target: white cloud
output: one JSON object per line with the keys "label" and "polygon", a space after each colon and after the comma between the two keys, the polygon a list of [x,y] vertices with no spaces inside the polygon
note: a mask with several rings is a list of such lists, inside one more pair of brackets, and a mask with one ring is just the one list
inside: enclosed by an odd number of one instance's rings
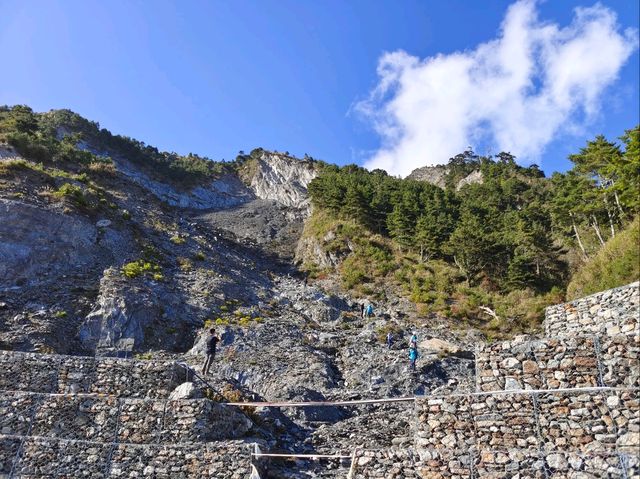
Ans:
{"label": "white cloud", "polygon": [[443,163],[469,145],[482,141],[493,145],[494,151],[510,151],[522,162],[537,161],[547,144],[560,134],[568,131],[598,114],[604,89],[613,83],[623,65],[637,47],[637,30],[620,31],[615,13],[600,4],[575,10],[572,23],[565,27],[538,20],[535,0],[520,0],[509,7],[497,38],[468,51],[443,54],[421,59],[402,51],[383,53],[378,64],[378,83],[367,99],[355,105],[355,110],[372,123],[382,142],[381,146],[365,164],[369,169],[382,168],[393,174],[405,176],[417,167]]}

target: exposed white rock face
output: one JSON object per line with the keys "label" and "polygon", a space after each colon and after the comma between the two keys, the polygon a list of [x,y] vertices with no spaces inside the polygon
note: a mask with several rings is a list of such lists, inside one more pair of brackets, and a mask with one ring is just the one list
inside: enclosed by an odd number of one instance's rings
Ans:
{"label": "exposed white rock face", "polygon": [[170,185],[151,178],[130,162],[123,158],[113,158],[118,170],[168,204],[182,208],[203,209],[225,209],[239,206],[255,199],[272,200],[283,206],[293,208],[306,210],[309,205],[307,186],[318,173],[312,161],[298,159],[278,153],[264,152],[257,160],[257,167],[246,185],[234,174],[227,174],[204,186],[199,186],[187,191],[181,191]]}
{"label": "exposed white rock face", "polygon": [[456,186],[456,191],[458,191],[464,186],[470,184],[483,184],[483,176],[481,171],[477,170],[472,172],[467,176],[459,181]]}
{"label": "exposed white rock face", "polygon": [[132,180],[148,190],[161,200],[172,206],[195,209],[215,209],[232,207],[254,199],[252,192],[234,175],[225,175],[204,186],[198,186],[189,191],[180,191],[168,184],[153,179],[139,170],[127,160],[120,158],[113,158],[118,170]]}
{"label": "exposed white rock face", "polygon": [[299,160],[288,156],[275,153],[264,152],[258,160],[258,167],[250,183],[250,187],[258,198],[276,201],[284,206],[298,208],[307,208],[309,204],[307,189],[308,184],[317,176],[317,171],[312,162],[305,160]]}
{"label": "exposed white rock face", "polygon": [[443,189],[446,185],[445,178],[449,171],[449,167],[443,166],[427,166],[415,169],[406,178],[409,179],[428,182]]}
{"label": "exposed white rock face", "polygon": [[[430,183],[441,188],[446,188],[446,176],[450,171],[448,167],[443,165],[436,166],[428,166],[415,169],[406,178],[418,181],[422,181]],[[483,183],[483,177],[481,171],[477,170],[472,172],[467,176],[458,181],[455,187],[456,191],[459,191],[463,186],[476,183],[481,184]]]}

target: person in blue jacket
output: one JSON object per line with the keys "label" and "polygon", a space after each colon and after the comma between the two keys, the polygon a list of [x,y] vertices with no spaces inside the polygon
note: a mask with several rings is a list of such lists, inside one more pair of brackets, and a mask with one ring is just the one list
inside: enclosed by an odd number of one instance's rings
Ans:
{"label": "person in blue jacket", "polygon": [[419,356],[417,349],[418,348],[412,347],[409,350],[410,368],[412,371],[416,371],[416,362]]}
{"label": "person in blue jacket", "polygon": [[373,316],[373,306],[371,303],[367,306],[366,311],[366,316],[369,318]]}

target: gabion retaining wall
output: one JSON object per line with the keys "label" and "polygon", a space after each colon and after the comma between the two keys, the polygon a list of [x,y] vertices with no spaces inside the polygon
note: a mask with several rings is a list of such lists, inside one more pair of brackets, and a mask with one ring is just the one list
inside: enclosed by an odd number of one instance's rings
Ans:
{"label": "gabion retaining wall", "polygon": [[352,470],[352,479],[378,478],[383,479],[395,479],[416,478],[421,477],[418,472],[418,466],[419,458],[412,448],[389,448],[378,450],[357,450],[355,456],[355,463]]}
{"label": "gabion retaining wall", "polygon": [[521,449],[499,450],[484,449],[478,450],[473,448],[466,450],[427,449],[420,450],[420,456],[412,449],[392,449],[361,451],[356,452],[356,461],[353,473],[353,479],[405,479],[409,478],[438,479],[450,478],[455,479],[485,478],[500,479],[524,478],[537,479],[568,479],[615,478],[626,479],[637,478],[640,470],[640,460],[636,454],[624,455],[607,452],[580,453],[574,452],[557,452],[547,453],[534,449]]}
{"label": "gabion retaining wall", "polygon": [[250,443],[232,439],[244,436],[252,426],[251,421],[236,409],[215,403],[207,399],[168,400],[168,396],[173,389],[188,378],[185,370],[171,361],[135,361],[122,359],[61,356],[1,351],[0,356],[0,478],[32,479],[45,477],[74,479],[125,478],[151,477],[161,479],[186,478],[247,479],[251,471]]}
{"label": "gabion retaining wall", "polygon": [[223,443],[214,443],[183,445],[145,445],[105,443],[34,437],[24,438],[5,436],[0,435],[0,474],[7,476],[13,472],[13,477],[22,479],[31,478],[64,478],[73,479],[86,478],[93,479],[150,477],[156,479],[201,479],[247,479],[251,471],[250,444],[240,441],[227,441]]}
{"label": "gabion retaining wall", "polygon": [[[421,459],[419,463],[429,473],[423,477],[486,477],[511,477],[517,470],[521,477],[579,477],[578,471],[586,474],[591,468],[598,473],[594,477],[604,477],[604,471],[611,469],[612,477],[633,477],[640,474],[636,458],[640,442],[640,412],[637,389],[576,389],[567,391],[538,391],[498,392],[416,398],[416,417],[415,448]],[[448,474],[442,473],[443,461],[447,462]],[[467,473],[454,473],[454,469],[458,471],[465,469]]]}
{"label": "gabion retaining wall", "polygon": [[601,334],[612,335],[637,331],[639,327],[640,315],[640,281],[628,285],[598,293],[566,303],[548,307],[545,311],[545,337],[555,337],[564,335]]}
{"label": "gabion retaining wall", "polygon": [[476,350],[476,391],[495,391],[521,389],[553,389],[603,386],[616,387],[640,387],[640,368],[638,364],[640,357],[640,335],[636,334],[610,336],[609,335],[553,338],[534,340],[522,337],[515,340],[478,346]]}
{"label": "gabion retaining wall", "polygon": [[5,392],[0,394],[0,433],[8,435],[48,437],[71,440],[82,440],[109,443],[114,441],[140,444],[153,443],[189,443],[238,438],[244,436],[252,426],[250,420],[236,409],[215,403],[207,399],[161,400],[120,398],[87,394],[67,395],[52,395],[41,393]]}
{"label": "gabion retaining wall", "polygon": [[170,361],[145,361],[109,358],[81,357],[0,351],[0,390],[16,390],[49,393],[101,393],[120,397],[165,398],[179,384],[185,381],[186,374],[183,368]]}
{"label": "gabion retaining wall", "polygon": [[510,479],[516,477],[523,479],[528,478],[545,479],[550,478],[556,479],[619,478],[636,478],[639,470],[637,456],[621,456],[614,453],[605,453],[597,452],[586,454],[571,452],[540,453],[532,450],[512,450],[510,451],[482,451],[473,454],[474,458],[473,467],[474,477],[489,477],[497,479]]}

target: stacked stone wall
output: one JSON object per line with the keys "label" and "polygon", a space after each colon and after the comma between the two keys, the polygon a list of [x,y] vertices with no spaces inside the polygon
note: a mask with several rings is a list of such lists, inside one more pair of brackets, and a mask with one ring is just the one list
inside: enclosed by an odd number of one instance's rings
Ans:
{"label": "stacked stone wall", "polygon": [[548,307],[545,312],[545,337],[555,337],[568,335],[575,336],[587,334],[605,334],[609,335],[622,334],[638,331],[640,318],[640,283],[636,282],[625,286],[598,293],[567,303]]}
{"label": "stacked stone wall", "polygon": [[[373,478],[378,479],[394,479],[417,478],[421,477],[419,469],[419,458],[412,448],[389,448],[378,450],[359,450],[355,451],[354,463],[351,470],[351,479],[358,479]],[[447,467],[446,460],[439,456],[432,461],[438,462],[443,470]]]}
{"label": "stacked stone wall", "polygon": [[552,338],[533,340],[524,337],[501,343],[480,345],[476,350],[476,391],[495,391],[525,389],[551,389],[580,388],[600,386],[617,387],[640,387],[638,362],[640,357],[640,334],[622,334],[613,336],[606,335]]}
{"label": "stacked stone wall", "polygon": [[640,376],[639,282],[600,293],[568,303],[547,308],[545,323],[546,338],[519,337],[511,341],[477,346],[476,352],[476,394],[417,398],[415,442],[422,477],[565,478],[640,478],[640,407],[639,398]]}
{"label": "stacked stone wall", "polygon": [[611,463],[605,468],[618,469],[621,473],[610,477],[629,477],[640,474],[635,456],[640,443],[640,424],[637,391],[596,388],[592,390],[495,392],[420,398],[416,399],[417,423],[415,435],[415,446],[426,477],[436,477],[428,474],[442,474],[442,466],[432,458],[451,456],[447,466],[450,470],[468,467],[468,473],[481,477],[509,477],[516,470],[526,475],[519,477],[544,477],[548,473],[555,477],[566,477]]}
{"label": "stacked stone wall", "polygon": [[127,478],[151,477],[159,479],[188,478],[248,478],[251,471],[250,443],[234,439],[244,437],[252,426],[251,421],[237,409],[218,404],[206,399],[168,399],[174,387],[188,378],[184,369],[169,361],[134,361],[110,358],[75,357],[2,352],[0,356],[0,478],[32,479],[45,477],[74,479]]}
{"label": "stacked stone wall", "polygon": [[0,394],[0,433],[8,435],[48,437],[71,440],[80,440],[109,443],[114,441],[140,444],[153,443],[189,443],[229,439],[243,437],[251,428],[251,421],[236,409],[215,403],[207,399],[164,400],[125,398],[87,394],[65,395],[55,395],[12,391]]}
{"label": "stacked stone wall", "polygon": [[599,344],[599,362],[602,372],[603,384],[611,386],[623,386],[637,389],[640,388],[640,334],[626,335],[606,336],[601,338]]}
{"label": "stacked stone wall", "polygon": [[223,443],[206,443],[183,445],[144,444],[146,445],[91,442],[36,437],[22,438],[0,435],[0,473],[9,476],[12,472],[14,477],[22,479],[49,478],[87,478],[91,479],[151,477],[155,479],[179,479],[194,478],[217,479],[247,479],[251,471],[250,445],[241,441],[227,441]]}
{"label": "stacked stone wall", "polygon": [[413,449],[396,450],[392,449],[362,451],[357,452],[352,479],[404,479],[408,478],[437,479],[449,478],[454,479],[482,478],[489,477],[493,479],[550,479],[636,478],[640,469],[637,454],[622,456],[611,452],[593,452],[589,453],[565,452],[542,453],[534,449],[484,450],[451,451],[438,449],[422,450],[419,457]]}
{"label": "stacked stone wall", "polygon": [[627,461],[623,465],[620,457],[617,453],[603,452],[595,452],[587,454],[582,454],[574,452],[557,452],[546,454],[541,454],[532,450],[511,450],[509,451],[482,451],[474,454],[473,468],[475,477],[490,477],[496,479],[510,479],[516,477],[523,479],[546,479],[550,478],[559,479],[626,478],[637,477],[633,471],[638,471],[638,461],[636,457],[626,456]]}
{"label": "stacked stone wall", "polygon": [[0,351],[0,390],[16,390],[47,393],[99,393],[122,397],[159,398],[167,397],[176,386],[185,381],[186,371],[172,361],[142,361],[122,359],[66,356]]}

